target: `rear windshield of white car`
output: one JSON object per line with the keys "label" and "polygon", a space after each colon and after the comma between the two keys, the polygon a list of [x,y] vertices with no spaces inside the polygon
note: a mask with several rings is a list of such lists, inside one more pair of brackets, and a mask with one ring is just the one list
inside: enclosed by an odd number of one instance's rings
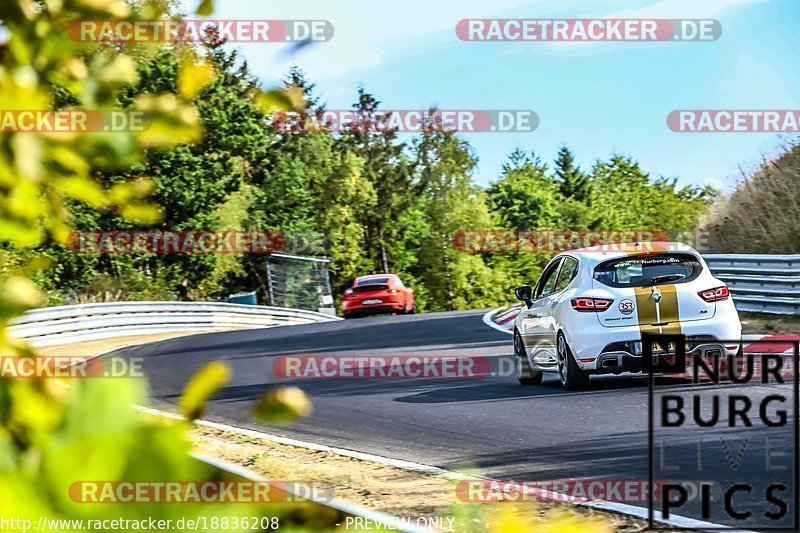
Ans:
{"label": "rear windshield of white car", "polygon": [[604,262],[596,267],[594,273],[594,279],[605,285],[618,288],[651,286],[655,285],[685,283],[696,279],[702,271],[702,266],[696,257],[689,254],[677,254],[671,253],[654,255],[626,257]]}

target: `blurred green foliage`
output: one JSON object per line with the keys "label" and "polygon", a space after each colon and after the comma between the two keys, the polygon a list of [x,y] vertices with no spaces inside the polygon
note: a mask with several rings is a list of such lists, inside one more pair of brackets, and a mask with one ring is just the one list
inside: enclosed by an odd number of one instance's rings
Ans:
{"label": "blurred green foliage", "polygon": [[584,514],[565,506],[556,506],[543,511],[534,503],[527,502],[523,503],[505,501],[489,503],[468,503],[460,502],[453,505],[454,530],[460,533],[582,533],[611,533],[616,530],[614,525],[606,516]]}
{"label": "blurred green foliage", "polygon": [[[0,357],[37,358],[34,350],[7,334],[9,321],[46,301],[37,288],[69,287],[71,283],[102,284],[92,258],[75,257],[63,247],[73,226],[98,224],[105,216],[124,225],[156,224],[166,213],[156,201],[182,201],[171,197],[158,170],[172,161],[196,156],[189,143],[203,144],[208,130],[193,102],[222,83],[213,64],[190,46],[169,48],[171,85],[155,85],[142,63],[156,67],[165,50],[154,53],[140,45],[78,43],[70,38],[66,27],[75,19],[159,18],[171,6],[166,2],[106,0],[13,0],[0,3],[0,19],[8,35],[0,46],[0,106],[2,110],[102,109],[127,108],[146,112],[149,127],[142,131],[49,133],[2,131],[0,140]],[[0,378],[0,520],[79,519],[185,519],[260,516],[279,517],[281,529],[311,531],[330,529],[341,519],[340,513],[315,504],[165,504],[81,503],[69,489],[78,481],[219,481],[233,476],[189,456],[189,421],[201,414],[206,400],[228,380],[228,369],[220,363],[211,363],[188,384],[180,403],[187,421],[143,415],[133,408],[148,401],[145,383],[140,379]],[[308,399],[294,388],[282,396],[274,391],[259,408],[258,416],[268,418],[271,408],[279,418],[308,413]],[[139,266],[120,261],[107,276],[127,276],[144,284]],[[41,530],[80,531],[79,525],[44,523]],[[222,162],[213,171],[238,183],[236,174]],[[207,191],[222,202],[229,192],[223,182],[219,191]],[[213,2],[203,0],[199,11],[209,13]],[[263,93],[251,85],[249,97],[256,99]],[[290,97],[262,96],[269,100],[290,102]]]}

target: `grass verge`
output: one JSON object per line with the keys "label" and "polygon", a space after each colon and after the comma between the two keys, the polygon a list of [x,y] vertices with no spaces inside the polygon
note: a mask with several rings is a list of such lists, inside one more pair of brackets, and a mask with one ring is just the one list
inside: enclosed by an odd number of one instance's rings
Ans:
{"label": "grass verge", "polygon": [[343,456],[333,452],[313,450],[208,427],[196,427],[189,435],[199,453],[216,457],[245,467],[277,481],[295,481],[314,484],[338,498],[400,517],[410,517],[413,523],[418,519],[434,525],[441,531],[491,531],[501,522],[511,520],[505,513],[513,508],[515,520],[522,520],[519,531],[565,531],[576,525],[575,531],[632,532],[646,530],[646,522],[563,503],[545,502],[532,502],[456,503],[456,481],[440,475],[422,473],[374,462]]}
{"label": "grass verge", "polygon": [[765,334],[770,335],[782,333],[800,333],[800,315],[778,315],[740,312],[740,319],[742,323],[742,331],[746,333],[757,334]]}

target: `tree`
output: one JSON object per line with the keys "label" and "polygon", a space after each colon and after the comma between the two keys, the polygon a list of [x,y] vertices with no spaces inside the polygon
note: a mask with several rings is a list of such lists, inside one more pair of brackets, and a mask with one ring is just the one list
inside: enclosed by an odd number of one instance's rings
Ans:
{"label": "tree", "polygon": [[590,193],[591,192],[590,185],[589,176],[582,172],[578,167],[574,165],[574,157],[571,151],[563,144],[559,150],[554,166],[554,175],[556,180],[559,184],[561,194],[566,198],[574,198],[575,200],[589,204],[591,200]]}
{"label": "tree", "polygon": [[509,156],[508,162],[504,164],[500,178],[487,189],[487,197],[490,209],[499,215],[502,226],[511,229],[533,229],[551,227],[558,219],[558,204],[560,199],[558,187],[547,175],[547,167],[535,153],[527,154],[520,149],[516,149]]}
{"label": "tree", "polygon": [[598,161],[594,166],[592,172],[592,181],[594,200],[592,210],[598,221],[598,227],[602,229],[635,230],[647,230],[659,232],[684,231],[692,228],[713,197],[711,190],[689,186],[678,188],[675,180],[663,178],[651,179],[650,175],[642,170],[637,162],[628,156],[615,154],[607,161]]}
{"label": "tree", "polygon": [[324,105],[319,104],[320,97],[315,92],[316,85],[308,80],[304,70],[294,63],[290,68],[283,82],[285,89],[298,89],[302,94],[306,103],[306,109],[324,109]]}
{"label": "tree", "polygon": [[375,130],[376,124],[374,120],[375,112],[379,110],[380,102],[362,86],[358,88],[358,100],[352,106],[360,118],[360,122],[346,125],[344,133],[338,138],[341,149],[350,150],[363,161],[363,177],[372,184],[376,200],[374,207],[364,215],[365,243],[365,251],[376,272],[391,272],[393,261],[389,250],[392,244],[403,237],[396,230],[396,222],[411,205],[411,198],[407,192],[411,190],[411,169],[405,153],[406,144],[397,140],[397,131],[390,129]]}
{"label": "tree", "polygon": [[[153,177],[156,187],[154,198],[164,207],[163,218],[156,228],[166,231],[212,230],[245,230],[251,205],[256,201],[255,186],[264,182],[267,176],[266,163],[270,142],[265,126],[263,113],[253,102],[253,94],[258,90],[257,82],[235,52],[227,53],[218,42],[205,45],[205,62],[217,73],[214,81],[193,99],[207,134],[198,144],[179,146],[167,152],[148,151],[145,162],[137,170]],[[115,263],[133,261],[133,269],[144,269],[184,298],[199,299],[224,296],[231,279],[245,275],[241,257],[212,254],[175,254],[162,256],[144,256],[111,259]],[[120,99],[123,103],[156,87],[166,91],[179,92],[177,80],[182,67],[178,55],[169,49],[139,67],[141,83],[130,86]],[[128,227],[118,220],[106,220],[104,226],[108,228]],[[114,175],[100,179],[115,181]]]}
{"label": "tree", "polygon": [[457,137],[454,132],[440,131],[424,131],[413,145],[415,176],[415,188],[420,198],[426,229],[420,233],[423,237],[417,256],[418,260],[414,271],[423,284],[425,291],[421,298],[431,310],[448,310],[492,306],[504,300],[503,288],[507,283],[502,271],[490,269],[481,256],[458,251],[453,248],[453,236],[458,230],[493,227],[494,223],[488,211],[483,193],[474,185],[472,179],[477,163],[477,158],[468,143]]}

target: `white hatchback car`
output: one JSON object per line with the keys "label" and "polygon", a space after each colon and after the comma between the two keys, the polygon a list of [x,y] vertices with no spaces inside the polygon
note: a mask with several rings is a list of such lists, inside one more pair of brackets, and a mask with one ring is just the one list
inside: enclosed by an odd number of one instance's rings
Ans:
{"label": "white hatchback car", "polygon": [[560,253],[548,263],[535,287],[525,286],[515,289],[515,296],[526,303],[516,318],[513,335],[518,380],[524,385],[541,383],[543,372],[557,372],[564,388],[574,390],[586,387],[590,374],[642,372],[642,333],[685,334],[688,356],[696,350],[717,350],[722,359],[740,352],[741,323],[726,285],[714,277],[700,254],[689,246],[681,243],[659,242],[599,246]]}

